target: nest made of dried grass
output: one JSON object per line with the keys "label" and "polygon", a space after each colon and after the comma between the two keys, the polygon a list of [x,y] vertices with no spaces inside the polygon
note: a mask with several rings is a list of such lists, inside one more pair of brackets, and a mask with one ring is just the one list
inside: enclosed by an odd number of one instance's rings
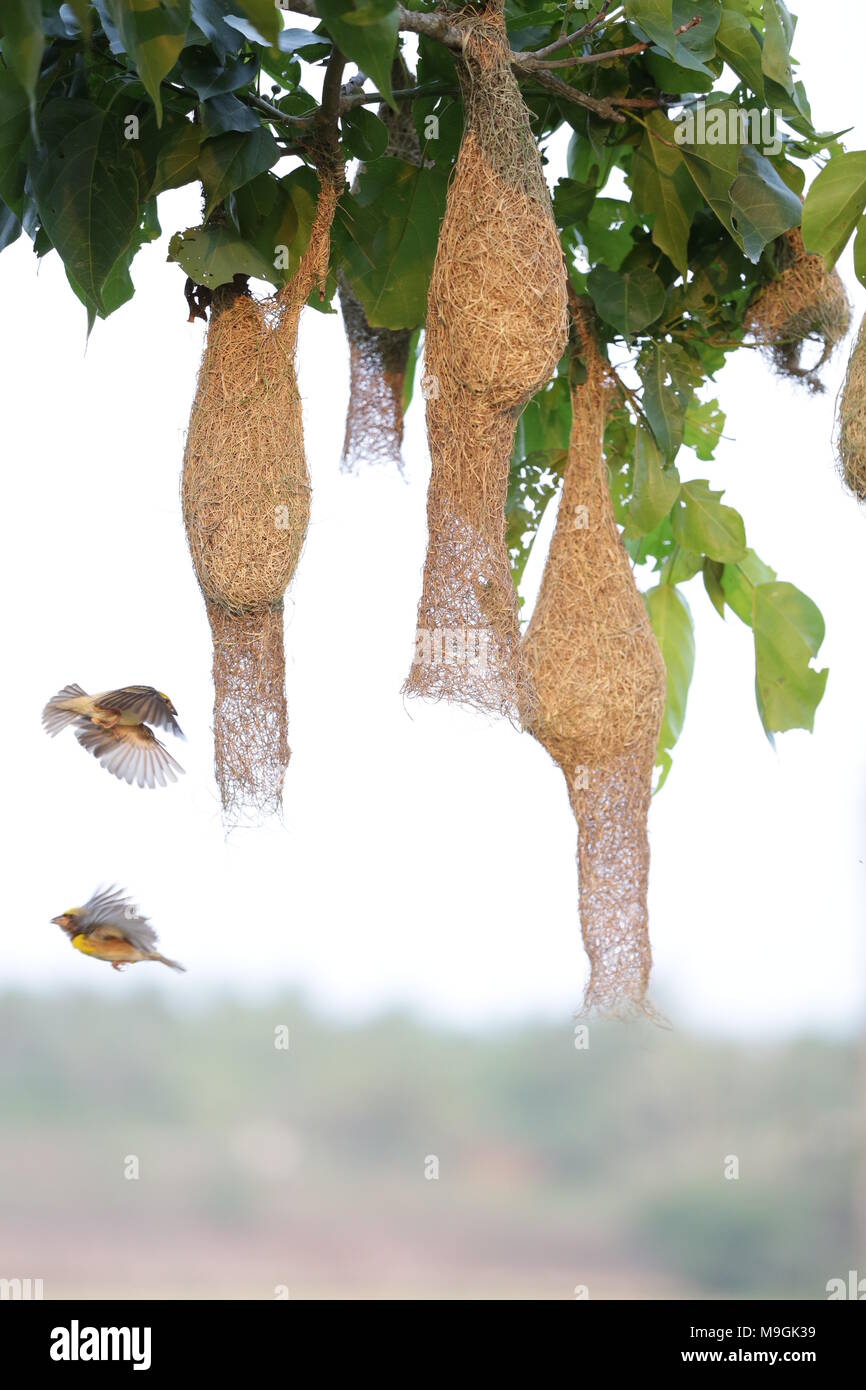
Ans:
{"label": "nest made of dried grass", "polygon": [[651,964],[647,906],[649,855],[647,824],[655,751],[665,702],[666,670],[614,518],[602,450],[609,377],[594,338],[591,314],[584,305],[575,304],[576,347],[586,366],[585,383],[572,386],[572,421],[569,449],[556,523],[535,608],[522,645],[538,702],[528,726],[562,770],[578,827],[579,907],[583,939],[592,969],[583,1007],[609,1013],[652,1012],[645,999]]}
{"label": "nest made of dried grass", "polygon": [[[407,694],[454,700],[518,720],[531,704],[532,690],[522,666],[517,606],[505,544],[504,511],[511,451],[518,410],[554,371],[567,337],[566,276],[546,183],[527,111],[511,70],[501,2],[459,17],[465,35],[458,69],[465,113],[464,135],[448,194],[428,296],[424,384],[432,468],[428,499],[428,544],[418,616],[416,656],[404,688]],[[450,646],[457,659],[438,658]]]}
{"label": "nest made of dried grass", "polygon": [[[822,256],[806,252],[800,228],[794,228],[780,237],[777,248],[778,275],[757,293],[747,310],[746,327],[780,376],[804,384],[813,392],[824,391],[819,373],[848,331],[851,311],[844,285],[836,271],[827,272]],[[804,349],[808,342],[818,342],[822,348],[819,358],[811,365],[804,364]]]}
{"label": "nest made of dried grass", "polygon": [[215,291],[186,443],[182,482],[183,514],[194,567],[206,603],[214,640],[215,770],[227,819],[277,811],[288,757],[282,620],[284,593],[296,569],[309,519],[311,497],[294,360],[300,312],[315,283],[323,284],[328,262],[330,227],[337,196],[334,184],[323,180],[308,246],[291,280],[275,295],[260,301],[235,284]]}

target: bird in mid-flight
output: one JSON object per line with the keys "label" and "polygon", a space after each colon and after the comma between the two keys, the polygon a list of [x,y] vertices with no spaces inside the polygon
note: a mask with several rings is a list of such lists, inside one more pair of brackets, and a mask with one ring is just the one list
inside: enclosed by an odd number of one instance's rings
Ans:
{"label": "bird in mid-flight", "polygon": [[169,730],[178,737],[184,737],[176,719],[176,710],[168,696],[150,686],[134,685],[89,696],[78,684],[64,686],[45,706],[42,716],[43,727],[51,737],[72,724],[77,740],[112,774],[130,784],[149,788],[175,781],[184,771],[156,738],[149,725]]}
{"label": "bird in mid-flight", "polygon": [[121,970],[124,965],[141,961],[156,961],[184,973],[183,966],[156,951],[157,934],[146,918],[140,915],[134,904],[116,887],[97,890],[83,907],[69,909],[51,921],[67,934],[73,947],[84,954],[111,963],[114,970]]}

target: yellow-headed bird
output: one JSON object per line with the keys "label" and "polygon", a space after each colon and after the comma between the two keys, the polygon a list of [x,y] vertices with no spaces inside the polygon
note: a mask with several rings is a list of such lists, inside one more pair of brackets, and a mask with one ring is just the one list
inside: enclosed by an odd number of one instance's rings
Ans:
{"label": "yellow-headed bird", "polygon": [[167,729],[180,738],[184,737],[175,717],[177,712],[169,697],[151,686],[135,685],[90,696],[78,685],[72,684],[65,687],[48,702],[42,713],[43,728],[52,737],[72,723],[78,741],[112,774],[128,783],[149,788],[175,781],[184,771],[156,738],[148,724]]}
{"label": "yellow-headed bird", "polygon": [[70,909],[51,920],[66,932],[73,947],[86,955],[110,962],[115,970],[121,970],[125,964],[143,961],[156,961],[183,973],[185,968],[177,962],[167,958],[156,950],[157,934],[146,918],[141,916],[131,901],[115,886],[95,892],[83,907]]}

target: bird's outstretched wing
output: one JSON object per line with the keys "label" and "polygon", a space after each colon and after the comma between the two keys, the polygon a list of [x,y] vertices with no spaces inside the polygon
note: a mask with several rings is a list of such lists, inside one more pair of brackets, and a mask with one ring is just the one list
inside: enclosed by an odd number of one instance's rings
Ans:
{"label": "bird's outstretched wing", "polygon": [[117,887],[113,886],[106,889],[98,890],[81,910],[80,917],[81,930],[86,935],[100,941],[126,939],[137,949],[145,953],[154,950],[157,943],[157,934],[146,918],[140,914],[130,898]]}
{"label": "bird's outstretched wing", "polygon": [[79,684],[69,684],[61,689],[45,706],[42,713],[42,721],[45,731],[52,737],[80,717],[78,713],[63,708],[64,703],[70,699],[76,700],[87,694]]}
{"label": "bird's outstretched wing", "polygon": [[135,907],[128,895],[115,884],[104,888],[98,888],[80,910],[80,918],[81,928],[85,931],[99,923],[122,918],[124,911],[135,912]]}
{"label": "bird's outstretched wing", "polygon": [[105,728],[86,722],[76,728],[76,737],[82,747],[93,754],[102,765],[115,776],[131,785],[150,788],[176,781],[183,770],[145,725]]}
{"label": "bird's outstretched wing", "polygon": [[99,706],[107,709],[131,712],[143,723],[171,731],[176,737],[184,737],[176,718],[176,709],[167,695],[150,686],[134,685],[103,693],[96,697]]}

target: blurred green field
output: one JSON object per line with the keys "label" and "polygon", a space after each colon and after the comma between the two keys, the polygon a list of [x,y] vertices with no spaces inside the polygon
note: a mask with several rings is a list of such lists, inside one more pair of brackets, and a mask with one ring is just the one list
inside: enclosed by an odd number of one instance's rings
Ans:
{"label": "blurred green field", "polygon": [[[434,1029],[395,1014],[353,1027],[328,1022],[291,996],[258,1006],[216,1001],[176,1014],[154,997],[110,1004],[92,997],[0,996],[0,1278],[43,1278],[45,1297],[273,1298],[280,1285],[294,1298],[574,1298],[576,1286],[587,1286],[590,1298],[824,1298],[827,1279],[866,1269],[864,1230],[863,1054],[856,1044],[805,1038],[781,1045],[736,1045],[641,1025],[593,1024],[587,1049],[576,1050],[570,1026],[464,1033]],[[739,1159],[739,1180],[723,1176],[728,1155]],[[274,1046],[279,1027],[289,1028],[289,1050]],[[139,1178],[124,1177],[130,1156],[138,1160]],[[431,1157],[438,1159],[439,1179],[424,1177]]]}

